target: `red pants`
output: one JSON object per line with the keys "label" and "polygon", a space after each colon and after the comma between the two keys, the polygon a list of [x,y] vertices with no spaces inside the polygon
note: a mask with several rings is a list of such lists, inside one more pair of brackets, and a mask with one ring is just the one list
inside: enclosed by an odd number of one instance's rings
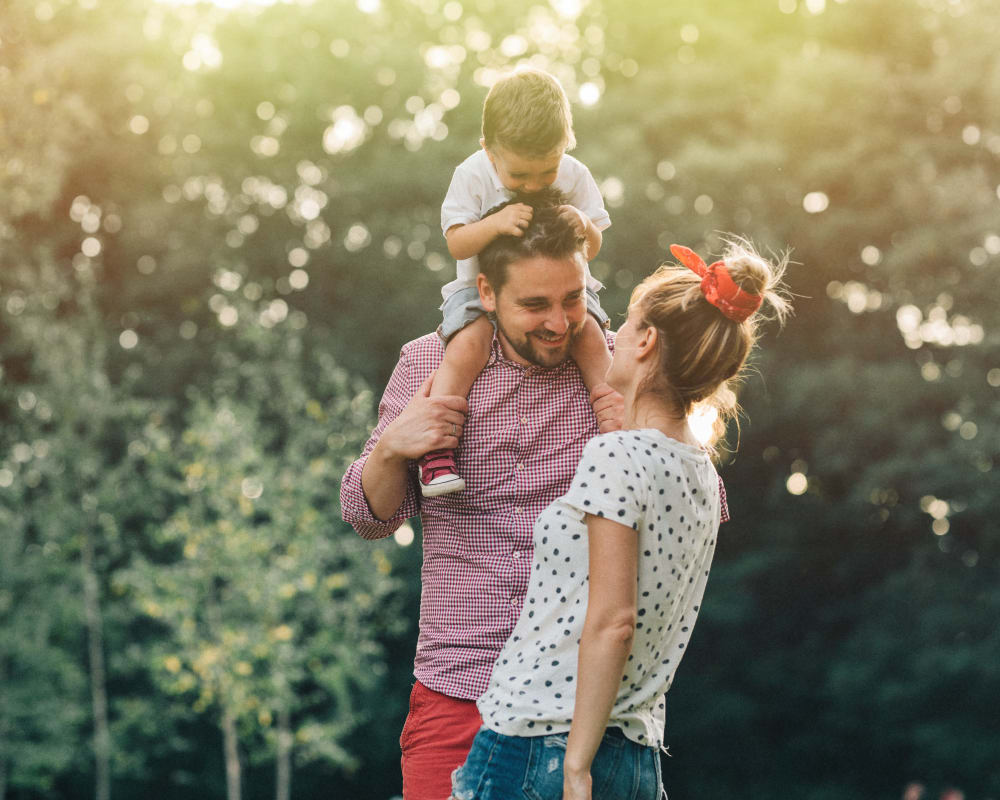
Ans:
{"label": "red pants", "polygon": [[473,740],[481,725],[481,719],[474,701],[453,698],[429,689],[418,681],[411,692],[409,710],[400,738],[404,800],[447,800],[451,792],[451,772],[464,763]]}

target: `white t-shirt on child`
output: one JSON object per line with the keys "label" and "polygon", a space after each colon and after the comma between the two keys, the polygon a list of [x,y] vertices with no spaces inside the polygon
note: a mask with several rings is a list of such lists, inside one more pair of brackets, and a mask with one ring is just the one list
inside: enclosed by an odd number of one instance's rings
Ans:
{"label": "white t-shirt on child", "polygon": [[488,688],[477,704],[485,726],[508,736],[538,736],[569,731],[574,713],[578,649],[587,610],[589,561],[586,514],[608,518],[624,525],[621,536],[638,536],[638,617],[633,645],[607,726],[620,728],[628,738],[646,746],[661,746],[665,714],[664,697],[690,638],[706,587],[720,521],[719,479],[706,451],[683,444],[654,429],[620,431],[594,437],[586,445],[569,491],[542,511],[533,528],[534,553],[530,582],[519,618],[495,664]]}
{"label": "white t-shirt on child", "polygon": [[[479,149],[456,168],[441,210],[442,231],[446,233],[451,226],[479,221],[492,208],[512,198],[512,193],[504,187],[484,149]],[[603,231],[611,225],[610,217],[605,209],[600,191],[588,168],[578,160],[567,154],[561,159],[556,179],[553,186],[564,194],[567,202],[586,214],[598,229]],[[458,289],[475,287],[479,270],[477,257],[457,261],[457,279],[443,286],[442,293],[445,300]],[[591,274],[587,269],[587,286],[596,293],[603,286]]]}

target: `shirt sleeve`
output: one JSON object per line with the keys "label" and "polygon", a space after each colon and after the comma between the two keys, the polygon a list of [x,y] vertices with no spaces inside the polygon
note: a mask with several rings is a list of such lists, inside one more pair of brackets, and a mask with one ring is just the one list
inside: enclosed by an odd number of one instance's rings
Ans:
{"label": "shirt sleeve", "polygon": [[586,445],[569,491],[563,498],[567,504],[584,513],[612,520],[637,531],[642,518],[643,491],[639,481],[639,473],[628,454],[627,447],[619,436],[610,434],[593,437]]}
{"label": "shirt sleeve", "polygon": [[726,490],[721,475],[718,479],[719,490],[720,512],[720,523],[728,522],[730,519]]}
{"label": "shirt sleeve", "polygon": [[611,226],[611,219],[605,207],[602,195],[592,175],[587,167],[577,160],[576,179],[567,195],[568,202],[587,215],[598,229],[602,231]]}
{"label": "shirt sleeve", "polygon": [[463,162],[455,170],[441,209],[441,219],[442,231],[446,234],[448,229],[456,225],[468,224],[479,220],[482,201],[482,191],[478,181],[470,168]]}
{"label": "shirt sleeve", "polygon": [[375,517],[364,494],[361,480],[362,472],[369,456],[386,428],[403,410],[418,388],[419,382],[408,360],[404,349],[389,381],[379,406],[378,423],[364,447],[360,458],[349,466],[341,482],[340,500],[343,519],[363,538],[371,540],[384,538],[390,535],[407,519],[419,513],[419,496],[416,490],[416,473],[414,463],[408,466],[409,473],[405,497],[396,513],[384,521]]}

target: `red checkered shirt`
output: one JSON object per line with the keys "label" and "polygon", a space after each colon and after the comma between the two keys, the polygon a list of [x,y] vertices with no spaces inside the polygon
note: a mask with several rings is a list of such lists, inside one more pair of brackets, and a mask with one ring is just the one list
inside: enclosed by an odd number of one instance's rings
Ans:
{"label": "red checkered shirt", "polygon": [[[348,468],[341,485],[342,516],[366,540],[390,536],[404,521],[419,513],[422,522],[423,556],[419,633],[413,675],[428,688],[453,697],[475,700],[485,691],[496,658],[516,623],[528,585],[533,552],[532,527],[541,510],[568,490],[585,443],[599,431],[580,372],[571,360],[551,369],[518,364],[505,358],[495,337],[490,359],[469,393],[469,411],[457,457],[457,468],[467,484],[463,492],[423,499],[418,490],[415,464],[411,464],[406,496],[397,512],[385,522],[374,517],[363,493],[361,475],[365,462],[388,424],[398,416],[430,372],[441,364],[445,347],[435,333],[405,344],[379,407],[379,420],[359,459]],[[728,519],[724,490],[720,479],[722,520]]]}

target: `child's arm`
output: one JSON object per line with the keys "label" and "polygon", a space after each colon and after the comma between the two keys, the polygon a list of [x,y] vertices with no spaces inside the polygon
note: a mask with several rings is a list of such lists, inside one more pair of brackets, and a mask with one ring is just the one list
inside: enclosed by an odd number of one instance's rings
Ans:
{"label": "child's arm", "polygon": [[464,260],[477,255],[495,238],[502,235],[522,236],[532,217],[533,209],[525,204],[519,203],[507,206],[496,213],[475,222],[451,226],[445,234],[449,252],[455,260]]}
{"label": "child's arm", "polygon": [[584,212],[572,205],[564,205],[560,207],[560,212],[568,217],[576,229],[578,234],[583,236],[586,240],[588,260],[593,260],[601,249],[603,237],[601,231]]}

